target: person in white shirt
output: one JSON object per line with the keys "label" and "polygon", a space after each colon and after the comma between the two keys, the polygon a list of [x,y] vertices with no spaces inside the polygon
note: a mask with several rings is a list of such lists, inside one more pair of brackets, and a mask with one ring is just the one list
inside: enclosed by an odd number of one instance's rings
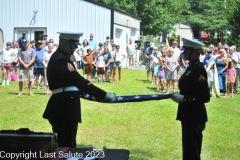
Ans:
{"label": "person in white shirt", "polygon": [[229,54],[227,54],[227,57],[230,63],[232,61],[234,65],[234,67],[236,71],[236,76],[234,86],[234,92],[236,93],[238,92],[237,88],[238,90],[238,83],[239,71],[239,67],[238,69],[239,65],[239,57],[237,52],[236,51],[236,46],[234,45],[232,46],[231,46],[229,50]]}
{"label": "person in white shirt", "polygon": [[54,49],[54,45],[53,43],[49,43],[48,46],[48,51],[46,52],[44,52],[43,59],[44,70],[46,78],[46,83],[45,81],[46,85],[46,96],[50,94],[51,96],[51,90],[50,92],[47,78],[47,69],[48,63],[52,55],[53,52],[54,54],[53,47]]}
{"label": "person in white shirt", "polygon": [[2,49],[0,53],[0,63],[2,63],[2,70],[3,78],[2,83],[3,87],[5,84],[8,85],[9,85],[10,74],[12,69],[12,63],[14,59],[13,58],[13,57],[17,57],[17,56],[14,52],[14,51],[11,47],[11,42],[7,42],[6,44],[6,48]]}
{"label": "person in white shirt", "polygon": [[120,46],[118,45],[116,45],[116,47],[114,62],[113,77],[113,83],[115,82],[116,78],[116,70],[118,67],[119,81],[118,83],[121,83],[121,75],[122,77],[121,73],[122,63],[121,63],[126,57],[125,53],[120,51]]}
{"label": "person in white shirt", "polygon": [[104,83],[105,77],[105,61],[103,55],[103,51],[101,50],[99,50],[98,54],[99,52],[99,54],[96,59],[96,68],[98,75],[98,82],[99,84],[102,80],[102,83]]}
{"label": "person in white shirt", "polygon": [[136,49],[138,45],[134,43],[133,44],[133,39],[131,38],[130,37],[129,42],[126,46],[127,55],[129,60],[129,66],[128,66],[130,70],[131,68],[134,69],[134,58],[136,51]]}

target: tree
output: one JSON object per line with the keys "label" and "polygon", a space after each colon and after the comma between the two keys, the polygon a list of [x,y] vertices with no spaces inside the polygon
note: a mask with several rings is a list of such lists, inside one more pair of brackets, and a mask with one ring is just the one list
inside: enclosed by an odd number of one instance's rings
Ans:
{"label": "tree", "polygon": [[183,17],[182,13],[188,5],[187,0],[182,0],[178,1],[174,0],[153,0],[149,1],[143,0],[124,0],[120,1],[114,0],[96,0],[96,1],[105,3],[105,4],[113,6],[116,8],[141,18],[141,29],[145,35],[148,34],[156,35],[157,34],[161,31],[162,32],[168,33],[172,28],[172,26],[176,23],[183,21],[184,17]]}

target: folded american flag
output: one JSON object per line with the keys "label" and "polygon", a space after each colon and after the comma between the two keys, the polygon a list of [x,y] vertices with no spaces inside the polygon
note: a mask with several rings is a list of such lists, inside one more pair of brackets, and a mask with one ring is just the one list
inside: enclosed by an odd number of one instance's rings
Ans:
{"label": "folded american flag", "polygon": [[[153,100],[159,100],[171,98],[172,94],[149,94],[147,95],[135,95],[121,96],[117,96],[116,101],[115,99],[115,103],[133,102],[137,102]],[[89,100],[95,101],[99,101],[95,99],[96,98],[86,93],[83,93],[81,97],[82,98]]]}

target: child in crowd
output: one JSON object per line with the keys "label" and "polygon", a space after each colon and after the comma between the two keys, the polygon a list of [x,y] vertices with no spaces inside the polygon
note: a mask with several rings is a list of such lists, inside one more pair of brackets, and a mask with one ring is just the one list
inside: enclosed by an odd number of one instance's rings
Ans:
{"label": "child in crowd", "polygon": [[159,92],[160,86],[161,88],[162,93],[164,91],[164,87],[165,73],[165,68],[162,60],[160,60],[159,65],[159,81],[157,89]]}
{"label": "child in crowd", "polygon": [[84,58],[84,60],[83,58],[85,65],[86,63],[85,72],[87,74],[87,78],[91,83],[92,81],[92,74],[95,62],[95,58],[93,54],[94,51],[90,49],[87,49],[87,54]]}
{"label": "child in crowd", "polygon": [[157,57],[157,53],[154,53],[152,57],[151,55],[152,61],[151,59],[152,63],[151,65],[152,71],[152,84],[158,84],[158,75],[159,61]]}
{"label": "child in crowd", "polygon": [[105,61],[103,55],[103,51],[101,50],[99,50],[98,54],[99,54],[96,60],[96,68],[98,75],[98,82],[99,84],[102,80],[102,83],[104,83],[105,77]]}
{"label": "child in crowd", "polygon": [[236,77],[236,71],[234,67],[234,64],[231,62],[230,61],[228,66],[227,73],[227,81],[228,93],[227,97],[229,97],[229,93],[231,92],[232,96],[233,99],[234,97],[234,85]]}
{"label": "child in crowd", "polygon": [[[212,65],[210,69],[207,70],[208,80],[208,85],[210,93],[211,93],[211,92],[213,88],[214,80],[214,76],[215,72],[214,69],[214,65]],[[215,97],[215,95],[212,91],[212,97]]]}

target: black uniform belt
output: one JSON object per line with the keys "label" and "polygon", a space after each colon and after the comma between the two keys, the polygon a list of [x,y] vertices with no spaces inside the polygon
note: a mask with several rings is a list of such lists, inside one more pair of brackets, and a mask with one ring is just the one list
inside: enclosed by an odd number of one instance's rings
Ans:
{"label": "black uniform belt", "polygon": [[80,90],[76,87],[74,86],[70,86],[68,87],[64,87],[52,90],[52,94],[55,94],[68,91],[78,91]]}

